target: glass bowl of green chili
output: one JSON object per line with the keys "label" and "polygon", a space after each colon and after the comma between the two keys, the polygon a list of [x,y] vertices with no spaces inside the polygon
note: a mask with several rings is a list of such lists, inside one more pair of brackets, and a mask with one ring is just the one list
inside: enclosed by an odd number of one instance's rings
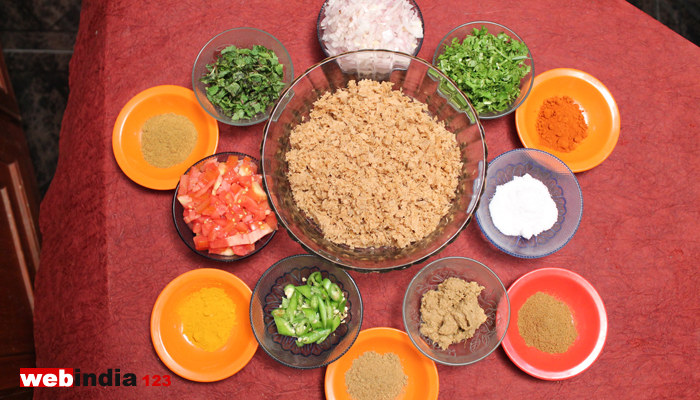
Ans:
{"label": "glass bowl of green chili", "polygon": [[363,316],[363,304],[359,290],[353,278],[344,270],[318,257],[310,255],[295,255],[283,259],[274,264],[262,274],[253,291],[250,306],[250,320],[255,338],[266,353],[275,360],[286,366],[301,369],[311,369],[325,366],[335,361],[348,351],[355,341],[361,328]]}
{"label": "glass bowl of green chili", "polygon": [[198,54],[192,70],[192,85],[196,98],[204,110],[219,121],[230,125],[241,126],[253,125],[267,120],[274,105],[282,91],[291,84],[295,75],[290,55],[280,41],[265,31],[253,28],[235,28],[220,33],[207,42]]}
{"label": "glass bowl of green chili", "polygon": [[449,32],[440,42],[433,57],[433,64],[453,80],[458,87],[470,100],[482,120],[495,119],[514,112],[526,99],[532,88],[535,74],[533,57],[529,49],[518,35],[508,28],[498,23],[486,21],[475,21],[458,26]]}

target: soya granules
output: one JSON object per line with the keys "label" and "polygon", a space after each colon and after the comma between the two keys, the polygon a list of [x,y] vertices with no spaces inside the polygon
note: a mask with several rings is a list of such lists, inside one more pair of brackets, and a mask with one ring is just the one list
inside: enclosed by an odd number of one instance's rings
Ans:
{"label": "soya granules", "polygon": [[172,113],[168,113],[152,117],[146,121],[142,127],[141,144],[141,150],[145,160],[151,165],[158,168],[169,168],[185,161],[194,149],[197,141],[197,132],[195,126],[187,117]]}
{"label": "soya granules", "polygon": [[568,306],[563,302],[546,293],[538,292],[528,298],[518,312],[518,329],[527,346],[536,348],[541,351],[552,354],[558,354],[565,353],[578,337],[578,333],[574,324],[572,314]]}
{"label": "soya granules", "polygon": [[354,360],[351,367],[345,374],[345,381],[348,393],[354,400],[393,400],[401,394],[408,383],[408,376],[403,372],[403,368],[399,356],[393,353],[380,354],[373,351],[367,351]]}

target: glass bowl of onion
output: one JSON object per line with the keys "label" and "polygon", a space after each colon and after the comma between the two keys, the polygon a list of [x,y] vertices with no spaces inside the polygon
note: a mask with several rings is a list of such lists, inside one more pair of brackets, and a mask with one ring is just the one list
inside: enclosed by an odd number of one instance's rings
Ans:
{"label": "glass bowl of onion", "polygon": [[[578,228],[582,217],[583,207],[583,199],[581,189],[574,174],[563,161],[548,153],[537,149],[515,149],[498,156],[489,163],[484,194],[480,205],[476,213],[477,222],[485,237],[496,247],[507,254],[521,258],[538,258],[553,254],[561,249],[572,239]],[[498,196],[506,201],[492,204],[497,190],[503,190],[506,184],[514,184],[518,185],[514,190],[508,189]],[[544,191],[544,197],[537,197],[537,187]],[[513,215],[506,215],[510,210],[518,212]],[[507,201],[514,202],[512,207],[507,207]],[[540,224],[547,220],[552,223]]]}
{"label": "glass bowl of onion", "polygon": [[[384,50],[361,50],[327,58],[304,73],[282,95],[264,129],[261,151],[261,164],[264,185],[271,207],[276,214],[281,225],[306,251],[342,267],[363,272],[382,272],[405,268],[424,261],[438,253],[454,240],[471,221],[482,193],[486,169],[486,146],[483,128],[471,104],[447,76],[425,61],[407,54]],[[344,217],[338,213],[318,222],[296,202],[290,177],[290,163],[287,158],[293,146],[291,142],[294,129],[310,119],[316,103],[330,93],[338,93],[339,89],[348,90],[351,80],[359,86],[364,79],[370,83],[389,84],[393,93],[401,92],[412,103],[426,108],[419,115],[426,115],[454,137],[456,157],[462,164],[456,168],[454,195],[444,206],[444,213],[424,235],[403,245],[376,245],[352,246],[334,241],[323,231],[319,222],[338,222]],[[404,150],[412,157],[409,163],[425,165],[421,168],[434,170],[446,168],[444,156],[419,157],[416,153],[427,154],[423,151]],[[352,186],[369,195],[374,195],[377,191],[363,186],[370,180],[357,181],[357,175],[345,175],[350,181],[333,185],[337,188]],[[396,174],[409,175],[410,165],[405,165],[402,170],[396,170]],[[388,136],[395,137],[405,131],[395,127]],[[333,154],[341,158],[345,147],[335,149]],[[369,107],[353,111],[355,116],[368,111]],[[323,188],[319,185],[318,189],[333,194],[333,187]],[[426,196],[432,196],[437,192],[428,187]],[[326,205],[342,204],[342,200],[335,199]],[[387,194],[389,200],[396,199],[396,194]],[[441,165],[428,166],[437,159]],[[374,189],[388,188],[381,183]],[[384,231],[375,230],[376,235],[384,235]],[[322,137],[331,137],[329,130]],[[357,215],[366,213],[358,210]],[[380,201],[376,196],[373,202]]]}
{"label": "glass bowl of onion", "polygon": [[420,50],[423,42],[424,32],[424,22],[422,14],[416,2],[412,0],[393,0],[371,1],[326,0],[320,10],[317,22],[317,35],[322,50],[326,57],[334,56],[345,52],[366,49],[383,49],[401,52],[416,56]]}

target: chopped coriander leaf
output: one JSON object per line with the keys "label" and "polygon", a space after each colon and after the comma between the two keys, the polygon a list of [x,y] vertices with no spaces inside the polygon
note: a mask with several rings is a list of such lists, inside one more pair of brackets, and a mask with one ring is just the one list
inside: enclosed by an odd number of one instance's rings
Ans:
{"label": "chopped coriander leaf", "polygon": [[522,61],[529,58],[529,52],[526,45],[502,32],[495,36],[488,33],[488,29],[482,25],[482,29],[473,29],[473,34],[468,36],[460,43],[456,37],[452,42],[438,58],[438,68],[451,78],[470,100],[479,114],[506,110],[520,94],[520,80],[530,72],[530,67]]}
{"label": "chopped coriander leaf", "polygon": [[283,80],[283,66],[273,51],[257,44],[251,49],[238,48],[232,45],[225,48],[215,62],[207,65],[208,73],[201,77],[200,81],[208,85],[206,92],[210,102],[233,120],[251,119],[268,108],[278,97],[285,84]]}

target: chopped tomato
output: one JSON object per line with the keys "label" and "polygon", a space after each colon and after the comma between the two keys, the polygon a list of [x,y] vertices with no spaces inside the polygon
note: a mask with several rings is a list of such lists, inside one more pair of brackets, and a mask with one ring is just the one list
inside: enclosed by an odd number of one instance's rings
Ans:
{"label": "chopped tomato", "polygon": [[202,251],[208,249],[209,253],[231,256],[235,255],[242,256],[254,251],[256,242],[276,230],[279,225],[267,202],[267,196],[262,187],[262,176],[257,174],[257,165],[248,157],[241,159],[236,156],[229,156],[225,163],[212,159],[196,167],[191,168],[189,172],[182,176],[177,196],[184,208],[183,217],[195,234],[194,240],[196,249]]}

